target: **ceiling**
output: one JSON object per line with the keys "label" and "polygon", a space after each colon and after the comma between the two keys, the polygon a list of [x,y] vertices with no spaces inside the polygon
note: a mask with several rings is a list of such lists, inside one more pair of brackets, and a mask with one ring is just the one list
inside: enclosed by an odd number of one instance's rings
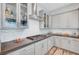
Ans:
{"label": "ceiling", "polygon": [[50,12],[55,10],[66,6],[72,3],[38,3],[38,7],[39,6],[45,9],[47,11],[45,12]]}

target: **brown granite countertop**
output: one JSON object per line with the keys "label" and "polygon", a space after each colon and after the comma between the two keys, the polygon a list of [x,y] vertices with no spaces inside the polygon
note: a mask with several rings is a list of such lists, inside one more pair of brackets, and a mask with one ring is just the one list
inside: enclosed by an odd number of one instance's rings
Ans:
{"label": "brown granite countertop", "polygon": [[[17,43],[16,44],[16,40],[14,40],[6,42],[1,43],[1,53],[0,54],[7,54],[8,53],[16,50],[22,48],[26,46],[34,43],[38,41],[40,41],[49,37],[51,36],[41,35],[37,35],[35,36],[31,36],[24,39]],[[33,39],[30,39],[31,38]]]}
{"label": "brown granite countertop", "polygon": [[25,46],[24,45],[30,44],[32,41],[32,40],[25,39],[20,42],[16,43],[16,40],[5,42],[1,44],[1,54],[6,54],[17,49],[21,47],[21,48]]}
{"label": "brown granite countertop", "polygon": [[70,35],[58,34],[52,34],[52,36],[59,36],[66,37],[75,38],[79,38],[79,36],[74,36]]}
{"label": "brown granite countertop", "polygon": [[72,36],[66,35],[68,36],[57,34],[44,34],[46,35],[41,35],[31,36],[24,39],[20,42],[18,43],[16,43],[16,40],[5,42],[1,44],[1,53],[0,54],[7,54],[8,53],[16,50],[24,47],[28,45],[32,44],[36,42],[47,38],[53,36],[59,36],[68,37],[75,38],[79,38],[78,36]]}

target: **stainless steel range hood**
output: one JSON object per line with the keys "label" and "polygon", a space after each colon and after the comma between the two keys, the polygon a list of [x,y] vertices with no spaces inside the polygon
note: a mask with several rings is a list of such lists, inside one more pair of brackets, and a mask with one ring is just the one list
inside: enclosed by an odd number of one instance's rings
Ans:
{"label": "stainless steel range hood", "polygon": [[30,19],[38,20],[37,11],[37,4],[33,3],[32,4],[32,14],[30,15]]}

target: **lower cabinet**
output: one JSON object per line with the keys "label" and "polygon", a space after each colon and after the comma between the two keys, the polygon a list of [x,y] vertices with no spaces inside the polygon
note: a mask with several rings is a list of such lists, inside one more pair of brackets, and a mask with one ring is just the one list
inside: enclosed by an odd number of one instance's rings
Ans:
{"label": "lower cabinet", "polygon": [[36,43],[35,44],[35,55],[43,55],[47,53],[47,39],[40,41]]}
{"label": "lower cabinet", "polygon": [[71,41],[71,50],[70,48],[71,51],[79,54],[79,39],[75,39]]}
{"label": "lower cabinet", "polygon": [[73,38],[65,37],[61,37],[61,48],[65,49],[70,50],[71,44],[71,39]]}
{"label": "lower cabinet", "polygon": [[79,54],[79,39],[75,38],[63,37],[55,37],[55,46],[61,48],[74,52]]}
{"label": "lower cabinet", "polygon": [[37,42],[27,46],[17,50],[7,54],[8,55],[44,55],[54,46],[68,50],[73,51],[71,52],[79,53],[79,39],[66,37],[54,36],[48,38]]}
{"label": "lower cabinet", "polygon": [[47,39],[46,39],[42,41],[42,55],[44,55],[48,52],[47,48],[48,50],[47,44],[48,46],[47,41]]}
{"label": "lower cabinet", "polygon": [[27,46],[19,49],[10,53],[6,54],[9,55],[45,55],[48,51],[48,47],[50,49],[53,45],[52,37],[50,38],[48,38],[37,42]]}
{"label": "lower cabinet", "polygon": [[35,43],[35,55],[41,55],[42,53],[42,41],[38,41],[40,42]]}
{"label": "lower cabinet", "polygon": [[35,54],[38,55],[43,55],[47,52],[54,46],[68,50],[73,51],[71,52],[79,53],[79,39],[75,38],[63,37],[57,36],[53,36],[51,37],[50,37],[44,40],[40,41],[37,43],[35,43]]}
{"label": "lower cabinet", "polygon": [[35,55],[45,55],[54,45],[54,40],[53,36],[51,37],[50,37],[44,40],[40,41],[36,43],[35,44]]}
{"label": "lower cabinet", "polygon": [[47,39],[48,43],[48,52],[54,45],[54,40],[53,36],[51,37],[50,37]]}
{"label": "lower cabinet", "polygon": [[25,47],[12,52],[6,55],[34,55],[34,44],[32,44],[30,45]]}
{"label": "lower cabinet", "polygon": [[61,45],[61,37],[57,36],[54,37],[55,41],[55,46],[57,47],[61,47],[62,43]]}
{"label": "lower cabinet", "polygon": [[71,44],[72,38],[66,37],[55,36],[55,46],[61,48],[68,50],[70,50],[71,46]]}

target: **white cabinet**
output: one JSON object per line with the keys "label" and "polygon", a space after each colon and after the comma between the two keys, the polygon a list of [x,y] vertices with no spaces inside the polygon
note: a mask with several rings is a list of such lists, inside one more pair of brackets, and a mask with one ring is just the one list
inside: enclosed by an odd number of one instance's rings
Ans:
{"label": "white cabinet", "polygon": [[44,55],[48,52],[47,47],[47,39],[46,39],[42,41],[42,55]]}
{"label": "white cabinet", "polygon": [[0,30],[1,28],[1,2],[0,4]]}
{"label": "white cabinet", "polygon": [[1,37],[0,39],[0,53],[1,51]]}
{"label": "white cabinet", "polygon": [[49,37],[49,38],[42,40],[27,46],[19,49],[10,53],[6,54],[9,55],[45,55],[48,51],[48,47],[49,49],[52,48],[54,41],[53,43],[52,37]]}
{"label": "white cabinet", "polygon": [[27,14],[28,16],[27,12],[27,8],[28,4],[26,3],[20,3],[19,6],[19,27],[22,28],[27,28]]}
{"label": "white cabinet", "polygon": [[78,12],[79,14],[78,10],[76,10],[69,12],[67,15],[67,20],[66,18],[67,22],[67,28],[78,28]]}
{"label": "white cabinet", "polygon": [[27,3],[2,3],[1,6],[2,7],[1,10],[0,14],[2,18],[1,21],[2,22],[1,25],[2,29],[12,29],[23,28],[27,28],[28,24],[27,23],[27,18],[28,20],[27,16],[28,14],[27,13],[28,9],[26,8],[28,8]]}
{"label": "white cabinet", "polygon": [[66,28],[67,26],[67,14],[65,13],[66,14],[62,14],[61,13],[60,18],[58,22],[59,28]]}
{"label": "white cabinet", "polygon": [[55,46],[61,48],[72,51],[72,52],[79,53],[79,39],[66,37],[55,36]]}
{"label": "white cabinet", "polygon": [[67,37],[63,37],[57,36],[55,38],[55,46],[57,46],[57,47],[65,49],[70,50],[71,44],[70,46],[71,42],[71,38]]}
{"label": "white cabinet", "polygon": [[60,47],[61,47],[62,43],[61,45],[61,37],[59,36],[55,36],[54,40],[55,38],[55,46]]}
{"label": "white cabinet", "polygon": [[38,41],[40,42],[35,43],[35,55],[41,55],[42,53],[42,41]]}
{"label": "white cabinet", "polygon": [[35,44],[35,55],[43,55],[47,53],[47,39],[40,41],[36,43]]}
{"label": "white cabinet", "polygon": [[60,48],[66,49],[67,50],[71,50],[71,45],[72,47],[71,42],[73,38],[65,37],[56,36],[55,39],[55,46],[59,47]]}
{"label": "white cabinet", "polygon": [[48,52],[54,45],[54,40],[53,36],[51,37],[49,37],[48,40]]}
{"label": "white cabinet", "polygon": [[32,44],[30,45],[25,47],[12,52],[6,55],[34,55],[34,44]]}
{"label": "white cabinet", "polygon": [[79,39],[75,39],[71,41],[71,46],[70,50],[74,52],[79,53]]}
{"label": "white cabinet", "polygon": [[49,27],[49,14],[48,16],[45,12],[43,17],[40,17],[39,25],[40,29],[48,29]]}
{"label": "white cabinet", "polygon": [[58,17],[56,16],[52,16],[52,28],[58,28]]}
{"label": "white cabinet", "polygon": [[28,10],[29,8],[28,13],[30,16],[32,13],[32,4],[30,2],[28,5]]}
{"label": "white cabinet", "polygon": [[49,16],[49,28],[52,29],[52,18],[53,17]]}
{"label": "white cabinet", "polygon": [[56,15],[52,17],[52,27],[55,28],[65,28],[66,26],[66,18],[64,14],[62,15],[63,14],[59,15]]}
{"label": "white cabinet", "polygon": [[61,48],[68,50],[70,50],[71,44],[71,39],[73,38],[65,37],[61,37]]}
{"label": "white cabinet", "polygon": [[66,37],[57,36],[54,36],[50,37],[46,39],[42,40],[32,44],[22,48],[12,52],[6,55],[44,55],[54,46],[68,50],[73,51],[71,52],[79,53],[79,39]]}
{"label": "white cabinet", "polygon": [[43,19],[39,21],[39,25],[40,29],[44,29],[44,23],[43,18],[40,19]]}
{"label": "white cabinet", "polygon": [[3,28],[17,28],[17,20],[18,18],[17,15],[18,17],[17,12],[17,4],[15,3],[3,3],[2,6],[2,18],[3,16],[2,20],[3,24],[2,23]]}
{"label": "white cabinet", "polygon": [[55,28],[78,28],[78,15],[79,11],[78,10],[74,10],[74,11],[67,12],[65,13],[52,16],[52,27]]}

